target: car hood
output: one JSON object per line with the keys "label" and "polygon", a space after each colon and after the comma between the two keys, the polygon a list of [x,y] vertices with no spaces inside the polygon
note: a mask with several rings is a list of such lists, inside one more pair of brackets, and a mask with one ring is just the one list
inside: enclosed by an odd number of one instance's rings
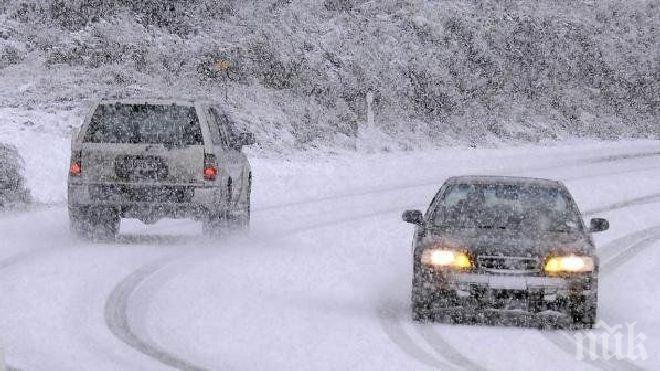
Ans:
{"label": "car hood", "polygon": [[525,257],[542,257],[551,252],[565,254],[590,254],[594,247],[588,234],[579,231],[569,232],[555,232],[551,231],[539,233],[533,233],[517,230],[462,228],[460,229],[434,229],[421,241],[426,245],[442,245],[453,246],[465,249],[476,255],[516,256]]}

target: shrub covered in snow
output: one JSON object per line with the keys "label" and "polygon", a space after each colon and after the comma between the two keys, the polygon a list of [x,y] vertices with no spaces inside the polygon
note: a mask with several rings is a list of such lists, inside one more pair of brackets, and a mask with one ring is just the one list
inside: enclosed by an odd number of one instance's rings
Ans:
{"label": "shrub covered in snow", "polygon": [[10,145],[0,143],[0,210],[5,208],[23,205],[29,202],[30,198],[30,193],[26,186],[23,171],[24,166],[23,161],[16,148]]}

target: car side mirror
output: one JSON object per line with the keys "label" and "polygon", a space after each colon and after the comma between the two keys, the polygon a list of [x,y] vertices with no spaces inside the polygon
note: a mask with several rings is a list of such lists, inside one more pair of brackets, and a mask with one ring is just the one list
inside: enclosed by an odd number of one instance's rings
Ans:
{"label": "car side mirror", "polygon": [[419,210],[406,210],[402,215],[402,219],[406,222],[410,224],[418,225],[422,225],[424,221],[423,218],[422,212]]}
{"label": "car side mirror", "polygon": [[609,221],[607,219],[601,218],[592,218],[590,222],[590,231],[593,232],[599,232],[608,230],[610,227]]}

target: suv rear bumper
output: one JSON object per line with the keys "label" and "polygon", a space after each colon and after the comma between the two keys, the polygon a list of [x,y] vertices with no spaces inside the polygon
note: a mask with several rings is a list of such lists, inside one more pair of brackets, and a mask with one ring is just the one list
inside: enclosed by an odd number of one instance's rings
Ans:
{"label": "suv rear bumper", "polygon": [[117,208],[124,217],[140,217],[145,215],[157,217],[181,217],[196,216],[208,213],[216,213],[224,211],[227,206],[223,200],[227,199],[222,191],[222,187],[212,186],[200,186],[188,184],[144,184],[115,183],[111,184],[69,184],[68,191],[68,201],[69,207],[80,207],[103,206]]}

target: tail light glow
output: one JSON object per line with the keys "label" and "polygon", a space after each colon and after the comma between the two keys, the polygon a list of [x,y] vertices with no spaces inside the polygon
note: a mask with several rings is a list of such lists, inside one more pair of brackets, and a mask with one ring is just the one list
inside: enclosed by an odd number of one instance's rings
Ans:
{"label": "tail light glow", "polygon": [[69,173],[73,176],[77,176],[81,174],[82,173],[82,169],[80,164],[79,162],[75,162],[70,165]]}
{"label": "tail light glow", "polygon": [[204,163],[204,168],[203,172],[205,180],[210,181],[215,181],[217,177],[218,171],[216,159],[216,156],[212,154],[205,154]]}
{"label": "tail light glow", "polygon": [[80,151],[72,153],[71,162],[69,169],[69,174],[72,176],[78,176],[82,174],[82,170],[81,159],[82,155]]}

